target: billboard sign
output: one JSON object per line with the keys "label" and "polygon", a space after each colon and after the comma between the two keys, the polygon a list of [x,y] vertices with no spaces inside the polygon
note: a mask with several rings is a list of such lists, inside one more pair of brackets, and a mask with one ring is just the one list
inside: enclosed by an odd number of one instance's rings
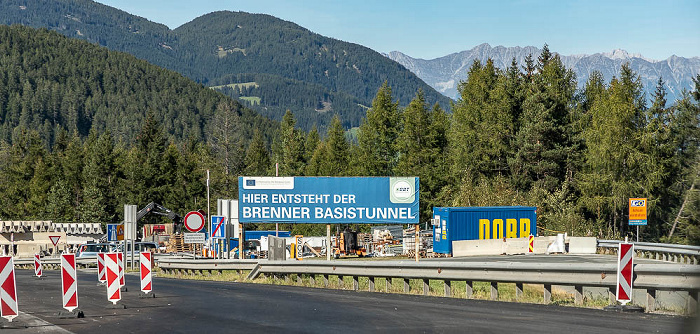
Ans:
{"label": "billboard sign", "polygon": [[647,225],[647,198],[629,198],[629,225]]}
{"label": "billboard sign", "polygon": [[240,223],[263,222],[309,223],[370,223],[393,224],[417,224],[419,220],[419,177],[239,177],[239,219]]}

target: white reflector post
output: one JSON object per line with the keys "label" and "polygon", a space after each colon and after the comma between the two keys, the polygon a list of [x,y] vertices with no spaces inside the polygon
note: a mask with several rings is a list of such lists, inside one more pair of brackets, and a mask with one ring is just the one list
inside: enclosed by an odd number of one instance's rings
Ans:
{"label": "white reflector post", "polygon": [[618,260],[617,287],[616,299],[624,305],[631,301],[633,280],[633,267],[634,245],[629,243],[619,243]]}
{"label": "white reflector post", "polygon": [[147,294],[152,291],[152,276],[151,272],[152,268],[152,253],[148,252],[140,252],[140,267],[141,287],[141,291]]}
{"label": "white reflector post", "polygon": [[105,256],[105,268],[107,283],[107,293],[108,301],[112,301],[115,306],[117,302],[121,300],[121,292],[119,282],[119,274],[118,257],[118,253],[106,253]]}
{"label": "white reflector post", "polygon": [[14,267],[13,258],[10,256],[0,256],[0,316],[6,318],[10,323],[18,314],[18,308]]}
{"label": "white reflector post", "polygon": [[35,273],[36,277],[42,278],[41,277],[43,273],[43,267],[41,261],[40,254],[35,254],[34,257],[34,265]]}
{"label": "white reflector post", "polygon": [[98,281],[103,283],[106,282],[105,269],[105,254],[103,253],[99,253],[97,254],[98,274]]}
{"label": "white reflector post", "polygon": [[61,266],[62,288],[62,293],[63,307],[70,312],[71,312],[78,307],[78,302],[77,281],[75,261],[75,254],[61,254]]}

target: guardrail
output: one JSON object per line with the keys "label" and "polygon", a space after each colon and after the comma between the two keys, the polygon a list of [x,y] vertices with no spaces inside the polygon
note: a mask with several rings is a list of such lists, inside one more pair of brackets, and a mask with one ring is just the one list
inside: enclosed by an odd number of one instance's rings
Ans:
{"label": "guardrail", "polygon": [[[634,246],[637,257],[641,257],[659,260],[669,261],[681,263],[693,264],[698,265],[700,258],[700,246],[696,246],[675,244],[651,243],[643,242],[629,242],[635,245]],[[597,240],[597,246],[606,250],[605,252],[608,253],[612,250],[614,252],[622,241],[614,240]]]}
{"label": "guardrail", "polygon": [[[543,288],[543,303],[551,303],[552,285],[563,286],[572,286],[575,290],[574,299],[575,305],[583,305],[583,287],[603,287],[608,289],[611,303],[615,302],[614,289],[616,285],[616,274],[617,268],[616,264],[570,263],[513,263],[467,262],[462,263],[434,261],[417,262],[407,261],[380,261],[376,262],[360,261],[310,261],[224,260],[177,260],[169,259],[160,261],[160,266],[165,272],[187,274],[204,271],[214,272],[224,270],[251,270],[248,279],[254,279],[261,275],[285,276],[295,274],[300,282],[306,277],[313,285],[318,276],[322,277],[325,286],[329,287],[329,277],[333,275],[338,276],[341,285],[345,276],[352,277],[352,289],[359,290],[359,277],[367,277],[369,282],[369,291],[375,291],[375,279],[403,279],[404,292],[409,293],[409,279],[423,280],[423,294],[429,294],[429,280],[441,280],[444,285],[444,296],[452,297],[452,281],[466,281],[466,298],[471,298],[473,294],[473,282],[489,282],[491,287],[491,300],[498,300],[498,283],[516,283],[516,300],[521,300],[523,293],[523,284],[541,284]],[[688,313],[694,313],[697,307],[700,287],[700,267],[692,265],[668,264],[635,264],[635,279],[633,283],[634,289],[646,289],[646,310],[650,312],[655,309],[657,291],[688,291],[686,309]]]}
{"label": "guardrail", "polygon": [[[60,258],[56,257],[45,257],[41,259],[43,267],[47,270],[60,269]],[[96,257],[83,257],[81,258],[76,258],[76,266],[80,268],[97,267]],[[14,261],[15,266],[20,268],[27,269],[34,269],[34,258],[15,258]]]}
{"label": "guardrail", "polygon": [[228,259],[224,260],[220,259],[189,259],[163,258],[158,261],[158,265],[163,271],[179,274],[186,274],[193,273],[196,271],[220,272],[223,270],[236,270],[240,271],[245,270],[252,270],[258,265],[258,260],[240,260]]}

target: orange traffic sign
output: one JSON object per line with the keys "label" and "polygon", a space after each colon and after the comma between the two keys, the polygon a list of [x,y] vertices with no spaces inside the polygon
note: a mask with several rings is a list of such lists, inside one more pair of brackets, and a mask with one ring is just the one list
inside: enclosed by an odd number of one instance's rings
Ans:
{"label": "orange traffic sign", "polygon": [[629,225],[647,225],[647,198],[629,198]]}

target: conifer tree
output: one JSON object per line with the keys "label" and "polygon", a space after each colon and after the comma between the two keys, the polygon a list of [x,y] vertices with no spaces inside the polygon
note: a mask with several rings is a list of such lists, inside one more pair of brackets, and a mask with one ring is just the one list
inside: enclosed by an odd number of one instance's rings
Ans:
{"label": "conifer tree", "polygon": [[326,153],[321,170],[326,176],[344,176],[349,167],[350,155],[350,146],[345,136],[345,132],[338,116],[336,114],[332,120],[326,137],[325,146]]}
{"label": "conifer tree", "polygon": [[398,102],[393,102],[392,91],[387,82],[385,82],[378,91],[369,110],[358,131],[358,143],[356,161],[354,162],[355,174],[365,176],[388,176],[392,175],[393,167],[396,161],[396,153],[394,147],[394,143],[397,137],[398,115]]}
{"label": "conifer tree", "polygon": [[304,137],[302,131],[296,128],[296,119],[291,111],[287,110],[281,123],[278,137],[276,139],[274,149],[274,162],[279,163],[279,176],[300,176],[303,174],[305,150]]}
{"label": "conifer tree", "polygon": [[518,189],[527,190],[536,185],[548,191],[552,191],[560,187],[560,183],[564,181],[567,175],[571,175],[575,164],[571,161],[572,145],[574,134],[571,116],[572,101],[576,88],[576,82],[574,73],[564,67],[556,54],[551,60],[541,55],[542,72],[535,76],[533,83],[529,85],[528,95],[523,102],[523,112],[519,122],[520,126],[515,139],[515,156],[509,161],[514,184]]}
{"label": "conifer tree", "polygon": [[646,158],[640,144],[644,128],[640,126],[642,112],[638,103],[643,94],[638,76],[631,71],[627,65],[622,65],[620,77],[612,79],[608,90],[594,101],[590,111],[591,118],[590,125],[583,133],[586,140],[585,165],[578,182],[582,196],[582,201],[585,206],[597,219],[603,237],[610,237],[624,233],[625,220],[624,215],[629,197],[647,197],[648,193],[642,187],[645,170],[642,162]]}
{"label": "conifer tree", "polygon": [[468,80],[459,84],[460,98],[453,108],[453,119],[450,131],[450,153],[452,160],[452,174],[457,182],[475,182],[483,178],[488,178],[502,171],[506,161],[505,153],[507,149],[506,141],[509,131],[507,127],[512,125],[506,120],[510,117],[508,113],[500,111],[494,99],[494,92],[498,79],[498,74],[490,58],[483,67],[478,60],[474,61],[469,71]]}
{"label": "conifer tree", "polygon": [[264,142],[262,135],[259,130],[255,129],[252,139],[246,153],[245,163],[246,165],[245,174],[249,176],[266,176],[271,175],[270,171],[272,170],[269,154]]}

